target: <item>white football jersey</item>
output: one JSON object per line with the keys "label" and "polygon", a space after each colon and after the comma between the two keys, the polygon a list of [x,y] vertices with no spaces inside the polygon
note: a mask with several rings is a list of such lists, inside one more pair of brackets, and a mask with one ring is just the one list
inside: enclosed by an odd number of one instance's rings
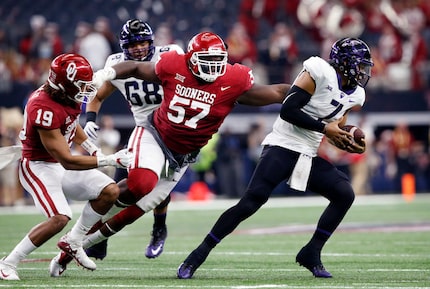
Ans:
{"label": "white football jersey", "polygon": [[[321,58],[314,56],[304,61],[303,66],[303,70],[308,71],[315,82],[316,86],[315,92],[310,99],[310,100],[302,109],[302,111],[317,120],[327,123],[334,121],[342,117],[346,111],[355,106],[363,106],[365,99],[365,92],[363,88],[358,86],[349,94],[340,90],[338,78],[335,70],[328,62]],[[265,145],[274,145],[279,146],[308,155],[313,157],[317,155],[318,148],[323,138],[323,134],[319,132],[306,129],[297,126],[283,120],[278,116],[273,126],[273,130],[267,135],[262,144]]]}
{"label": "white football jersey", "polygon": [[[150,113],[160,105],[164,95],[162,86],[161,85],[132,77],[125,79],[117,79],[110,81],[122,94],[128,102],[134,118],[136,126],[142,126],[145,120]],[[161,53],[174,50],[182,54],[184,53],[181,47],[175,44],[164,46],[156,46],[154,54],[150,61],[155,62],[159,59]],[[125,61],[123,53],[117,53],[109,56],[106,61],[105,68],[110,67],[118,63]]]}

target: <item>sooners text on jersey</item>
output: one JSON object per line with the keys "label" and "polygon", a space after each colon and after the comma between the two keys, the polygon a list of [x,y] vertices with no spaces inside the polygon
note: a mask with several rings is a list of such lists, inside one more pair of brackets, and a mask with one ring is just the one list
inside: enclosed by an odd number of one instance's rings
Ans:
{"label": "sooners text on jersey", "polygon": [[156,72],[162,83],[164,90],[164,100],[161,105],[154,113],[154,123],[161,137],[169,149],[177,153],[184,154],[190,153],[203,147],[218,130],[226,116],[233,108],[239,96],[251,88],[253,81],[252,71],[248,67],[238,64],[232,65],[228,64],[225,74],[212,83],[200,82],[189,70],[184,55],[171,52],[162,54],[156,65]]}

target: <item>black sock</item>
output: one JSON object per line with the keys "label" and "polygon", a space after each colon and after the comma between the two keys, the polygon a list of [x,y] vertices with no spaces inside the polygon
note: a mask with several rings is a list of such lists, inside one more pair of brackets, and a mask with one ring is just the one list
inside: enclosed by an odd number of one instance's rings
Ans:
{"label": "black sock", "polygon": [[185,262],[191,264],[193,264],[195,266],[200,266],[206,259],[210,252],[212,248],[208,246],[205,242],[202,242],[186,259]]}
{"label": "black sock", "polygon": [[203,242],[203,243],[207,244],[208,247],[212,249],[213,248],[220,242],[220,240],[210,232],[205,238]]}
{"label": "black sock", "polygon": [[321,251],[323,247],[331,235],[331,233],[322,229],[318,228],[317,228],[308,244],[309,245],[315,248],[319,251]]}
{"label": "black sock", "polygon": [[161,228],[166,226],[166,220],[167,214],[165,213],[161,214],[154,214],[154,222],[153,227],[156,228]]}
{"label": "black sock", "polygon": [[197,267],[201,265],[206,259],[210,252],[220,241],[211,233],[209,233],[205,238],[201,244],[186,258],[185,262],[189,264],[192,264]]}

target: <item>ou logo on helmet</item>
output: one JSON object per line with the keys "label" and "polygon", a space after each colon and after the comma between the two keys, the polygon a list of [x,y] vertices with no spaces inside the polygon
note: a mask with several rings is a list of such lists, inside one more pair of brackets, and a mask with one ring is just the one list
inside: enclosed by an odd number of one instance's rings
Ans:
{"label": "ou logo on helmet", "polygon": [[71,82],[73,82],[76,76],[77,71],[77,67],[75,63],[74,62],[70,62],[67,67],[66,70],[66,75],[67,79]]}

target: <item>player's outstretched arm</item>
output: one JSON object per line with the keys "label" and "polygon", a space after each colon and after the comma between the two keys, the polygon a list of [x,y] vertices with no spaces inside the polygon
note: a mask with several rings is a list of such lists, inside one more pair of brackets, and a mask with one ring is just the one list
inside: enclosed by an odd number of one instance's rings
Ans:
{"label": "player's outstretched arm", "polygon": [[290,84],[280,84],[264,85],[254,84],[252,87],[238,98],[238,102],[241,104],[256,106],[262,106],[271,104],[276,103],[282,103],[285,98],[287,93],[291,86]]}
{"label": "player's outstretched arm", "polygon": [[93,74],[93,83],[96,87],[100,88],[104,82],[109,81],[115,79],[123,79],[131,77],[135,77],[141,79],[151,82],[157,83],[161,83],[155,72],[155,64],[152,62],[125,61],[124,61],[113,66],[99,70]]}

